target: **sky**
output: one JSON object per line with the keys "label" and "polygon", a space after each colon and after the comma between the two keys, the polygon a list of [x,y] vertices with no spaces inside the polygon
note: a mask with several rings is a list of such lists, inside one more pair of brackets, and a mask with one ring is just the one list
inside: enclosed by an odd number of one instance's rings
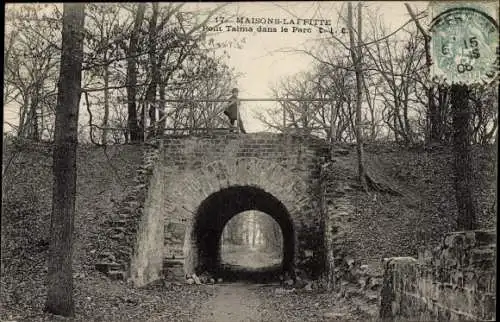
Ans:
{"label": "sky", "polygon": [[[222,31],[213,33],[214,39],[231,39],[237,37],[245,37],[246,39],[243,49],[233,49],[228,64],[243,75],[234,86],[239,88],[240,98],[262,98],[271,97],[270,87],[277,84],[282,79],[300,72],[310,70],[314,60],[306,54],[290,53],[285,51],[292,49],[304,49],[314,45],[318,38],[325,36],[325,33],[320,34],[316,26],[311,33],[283,32],[229,32],[225,27]],[[246,2],[233,3],[224,8],[229,16],[234,15],[241,17],[274,18],[289,19],[330,19],[333,30],[339,38],[347,41],[347,35],[341,35],[341,28],[346,26],[338,16],[342,7],[346,13],[347,2],[320,1],[322,2]],[[396,29],[410,19],[403,2],[367,2],[364,10],[373,10],[378,8],[383,20],[390,32]],[[259,122],[255,115],[267,108],[276,108],[278,103],[252,102],[243,102],[241,109],[242,118],[246,127],[249,132],[261,131],[265,129],[264,125]],[[419,11],[425,8],[429,2],[411,2],[412,7]],[[209,4],[203,5],[197,4],[198,8],[203,9]],[[275,26],[279,29],[282,24],[268,26]],[[231,19],[234,25],[235,18]]]}
{"label": "sky", "polygon": [[[329,20],[331,25],[324,27],[329,28],[340,38],[347,40],[347,35],[341,33],[341,28],[345,26],[342,19],[339,19],[339,13],[342,8],[346,11],[347,2],[319,1],[321,2],[248,2],[228,3],[223,9],[224,13],[217,16],[218,21],[223,17],[222,31],[213,32],[209,35],[217,41],[246,38],[242,49],[232,48],[228,50],[230,54],[228,65],[234,68],[237,73],[242,75],[234,86],[239,88],[239,97],[244,98],[271,98],[270,87],[274,86],[283,78],[311,69],[313,59],[305,54],[285,52],[296,49],[304,49],[314,45],[318,38],[325,36],[325,33],[320,34],[317,27],[312,27],[311,33],[292,32],[292,26],[289,22],[293,18],[296,27],[308,28],[306,19]],[[395,30],[410,19],[403,2],[369,2],[364,4],[364,12],[368,12],[378,8],[384,22],[389,31]],[[237,26],[236,17],[273,18],[280,19],[279,23],[273,24],[265,24],[266,27],[276,27],[278,32],[260,32],[228,31],[226,25]],[[276,108],[278,103],[252,102],[243,102],[241,112],[246,129],[250,132],[262,131],[265,127],[254,116],[260,111],[270,108]],[[206,10],[222,3],[186,3],[184,8],[190,10]],[[17,125],[17,113],[16,108],[4,107],[4,119]],[[419,12],[426,7],[429,2],[416,2],[412,1],[411,5]],[[212,26],[217,25],[215,16],[207,25]],[[255,29],[259,24],[240,24],[240,26],[251,26]],[[85,112],[83,111],[79,123],[85,122]],[[281,27],[289,27],[288,32],[281,32]]]}

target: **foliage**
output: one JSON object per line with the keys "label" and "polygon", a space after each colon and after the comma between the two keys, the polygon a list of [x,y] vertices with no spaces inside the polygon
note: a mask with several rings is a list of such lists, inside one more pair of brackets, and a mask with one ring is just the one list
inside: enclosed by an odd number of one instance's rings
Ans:
{"label": "foliage", "polygon": [[[83,88],[81,103],[82,108],[79,129],[79,140],[98,144],[121,143],[130,141],[130,127],[156,136],[155,128],[204,127],[219,127],[224,120],[220,116],[222,104],[205,103],[201,104],[181,103],[168,104],[165,100],[207,97],[228,98],[230,87],[234,87],[235,73],[225,63],[228,53],[224,48],[234,43],[221,43],[209,38],[202,26],[224,6],[218,6],[206,12],[190,12],[181,4],[145,4],[144,18],[138,23],[136,52],[131,57],[130,48],[135,16],[140,7],[136,4],[86,4]],[[4,101],[13,111],[17,108],[19,120],[9,125],[15,135],[30,138],[34,140],[53,140],[57,74],[59,66],[62,19],[61,6],[53,4],[12,4],[7,7],[6,43],[4,61],[6,72],[4,91]],[[133,64],[138,77],[131,86],[136,89],[134,111],[137,116],[132,125],[126,90],[129,71],[126,67]]]}
{"label": "foliage", "polygon": [[19,120],[17,124],[8,124],[14,129],[16,136],[39,140],[50,138],[53,134],[54,112],[56,95],[57,73],[59,68],[60,50],[60,23],[61,15],[57,8],[51,7],[43,4],[31,5],[8,6],[6,14],[9,18],[6,22],[7,38],[7,45],[4,51],[5,81],[4,92],[4,104],[15,104],[19,106]]}
{"label": "foliage", "polygon": [[[452,113],[450,101],[450,89],[443,86],[435,86],[428,82],[428,74],[425,39],[418,27],[411,19],[393,31],[387,27],[387,20],[383,20],[376,6],[368,5],[364,9],[363,33],[361,43],[364,60],[362,65],[364,98],[362,106],[362,136],[368,141],[394,141],[406,146],[418,145],[423,142],[451,144],[454,130],[452,124]],[[358,48],[335,34],[326,35],[308,48],[291,50],[314,58],[314,67],[308,72],[302,72],[282,81],[278,86],[272,89],[275,97],[304,99],[304,102],[280,102],[279,108],[261,113],[256,116],[272,130],[287,131],[294,128],[326,138],[330,141],[347,142],[355,142],[355,124],[354,120],[355,90],[354,72],[356,64],[348,55]],[[474,126],[469,143],[490,144],[496,139],[498,114],[498,92],[493,85],[475,87],[471,94],[469,103]],[[414,15],[417,23],[429,14],[426,10]],[[341,21],[346,21],[345,11],[338,14]],[[326,99],[326,102],[312,102],[307,99]]]}

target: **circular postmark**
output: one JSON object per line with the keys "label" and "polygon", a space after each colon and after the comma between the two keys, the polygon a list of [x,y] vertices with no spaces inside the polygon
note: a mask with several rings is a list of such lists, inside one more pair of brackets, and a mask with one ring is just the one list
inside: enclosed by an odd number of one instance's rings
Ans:
{"label": "circular postmark", "polygon": [[431,79],[439,83],[460,84],[480,84],[489,83],[497,77],[499,63],[498,58],[499,51],[498,46],[498,24],[494,19],[484,12],[478,9],[470,7],[458,7],[445,10],[433,19],[430,26],[431,40],[431,55],[433,63],[431,67]]}

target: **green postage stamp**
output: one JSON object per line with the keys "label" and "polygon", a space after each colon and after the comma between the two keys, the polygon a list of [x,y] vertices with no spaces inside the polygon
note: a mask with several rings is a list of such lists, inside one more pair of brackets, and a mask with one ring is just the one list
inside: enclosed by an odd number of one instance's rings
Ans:
{"label": "green postage stamp", "polygon": [[432,81],[448,84],[484,84],[489,83],[496,79],[499,65],[498,28],[497,18],[498,12],[491,3],[474,3],[456,2],[442,3],[437,2],[431,5],[432,20],[430,27],[432,64],[430,72]]}

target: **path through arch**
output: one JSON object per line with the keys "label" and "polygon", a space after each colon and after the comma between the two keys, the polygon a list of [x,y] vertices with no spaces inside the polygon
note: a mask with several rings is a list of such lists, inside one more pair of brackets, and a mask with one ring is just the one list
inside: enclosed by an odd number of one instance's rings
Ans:
{"label": "path through arch", "polygon": [[291,270],[294,263],[296,241],[294,225],[287,209],[277,198],[260,188],[249,186],[231,186],[212,194],[201,203],[196,212],[191,233],[188,239],[190,243],[185,249],[187,258],[192,260],[185,261],[186,271],[193,271],[199,274],[206,271],[216,275],[221,272],[220,239],[224,228],[231,218],[245,211],[252,210],[257,210],[265,213],[272,217],[280,226],[283,239],[283,259],[280,270]]}

